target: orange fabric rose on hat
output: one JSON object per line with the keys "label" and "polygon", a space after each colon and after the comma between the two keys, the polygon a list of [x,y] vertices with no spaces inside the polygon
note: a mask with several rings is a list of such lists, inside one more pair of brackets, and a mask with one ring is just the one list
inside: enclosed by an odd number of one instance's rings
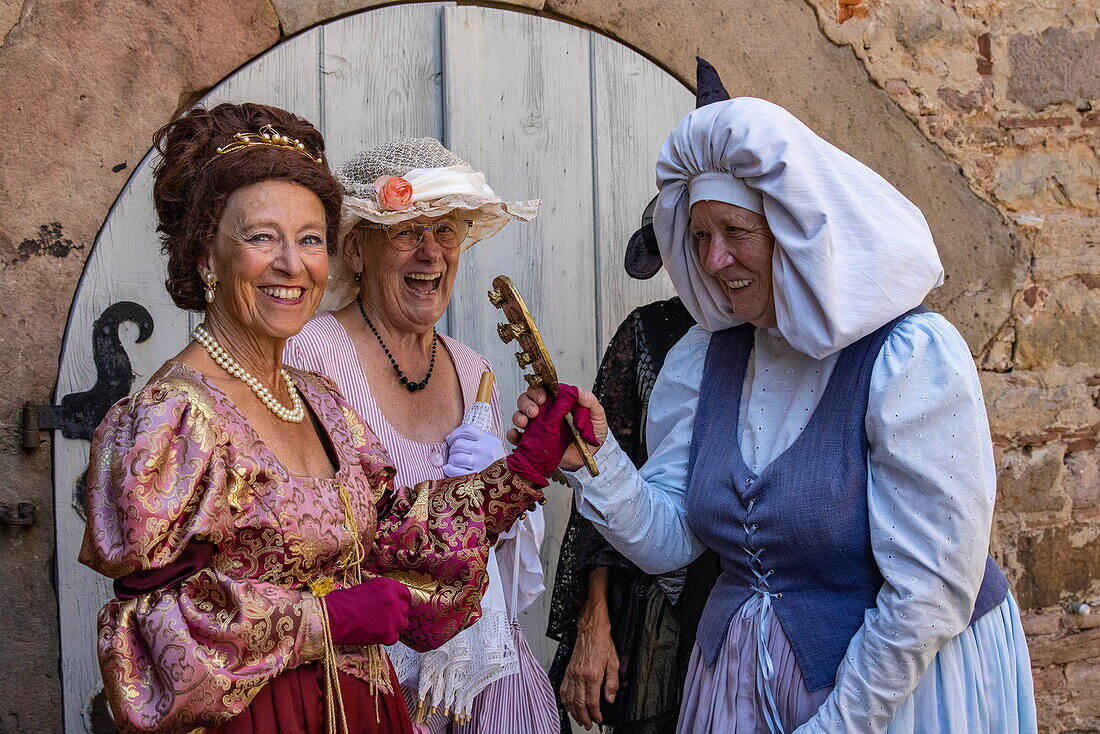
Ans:
{"label": "orange fabric rose on hat", "polygon": [[378,204],[380,208],[387,210],[405,210],[411,205],[412,187],[409,181],[401,177],[391,176],[381,176],[374,182],[374,188],[378,196]]}

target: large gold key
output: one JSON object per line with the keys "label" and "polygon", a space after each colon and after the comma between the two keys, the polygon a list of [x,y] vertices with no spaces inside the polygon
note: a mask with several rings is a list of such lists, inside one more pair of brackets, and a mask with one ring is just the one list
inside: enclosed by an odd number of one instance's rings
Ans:
{"label": "large gold key", "polygon": [[[555,397],[559,391],[557,375],[552,360],[528,307],[509,277],[502,275],[493,279],[493,290],[488,292],[490,303],[504,312],[509,322],[498,324],[497,331],[504,344],[515,340],[522,349],[516,355],[517,363],[521,369],[531,367],[533,372],[523,377],[531,387],[544,387]],[[593,476],[598,476],[599,472],[589,446],[584,440],[573,423],[571,416],[567,416],[566,421],[572,433],[573,441],[589,473]]]}

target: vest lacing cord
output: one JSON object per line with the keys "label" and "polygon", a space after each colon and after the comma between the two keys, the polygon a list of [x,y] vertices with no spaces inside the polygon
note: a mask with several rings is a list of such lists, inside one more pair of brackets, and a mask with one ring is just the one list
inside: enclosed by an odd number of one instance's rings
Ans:
{"label": "vest lacing cord", "polygon": [[[782,593],[771,592],[767,579],[773,574],[773,570],[764,571],[760,561],[764,548],[753,549],[753,536],[758,526],[746,522],[742,524],[746,537],[746,545],[741,548],[749,557],[749,567],[755,578],[755,582],[749,588],[761,598],[758,616],[758,627],[756,645],[757,660],[756,681],[757,696],[761,699],[765,721],[771,734],[784,734],[772,685],[774,677],[774,666],[768,647],[768,637],[772,599],[781,599]],[[755,499],[749,499],[746,517],[750,516],[755,505]]]}

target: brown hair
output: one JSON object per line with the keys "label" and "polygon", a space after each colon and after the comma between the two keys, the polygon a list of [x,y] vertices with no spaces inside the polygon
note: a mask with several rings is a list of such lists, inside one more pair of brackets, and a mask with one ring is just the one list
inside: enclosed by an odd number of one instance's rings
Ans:
{"label": "brown hair", "polygon": [[[313,158],[324,158],[324,139],[311,123],[282,109],[248,102],[240,105],[222,104],[211,109],[197,108],[155,132],[154,143],[162,157],[154,172],[153,200],[158,215],[163,251],[168,255],[168,275],[165,286],[177,306],[190,310],[204,310],[203,286],[197,266],[213,245],[219,221],[229,197],[236,189],[266,180],[278,180],[296,183],[314,192],[322,202],[326,215],[326,238],[330,255],[336,251],[343,189],[325,162],[318,164]],[[270,125],[281,134],[301,141],[310,157],[292,149],[258,146],[218,156],[216,150],[233,142],[236,133],[258,133],[264,125]]]}

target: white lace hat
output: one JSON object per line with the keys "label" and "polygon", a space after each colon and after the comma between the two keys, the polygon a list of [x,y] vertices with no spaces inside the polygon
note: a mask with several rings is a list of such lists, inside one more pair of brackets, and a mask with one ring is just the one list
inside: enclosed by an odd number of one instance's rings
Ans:
{"label": "white lace hat", "polygon": [[399,138],[358,154],[338,170],[337,176],[345,188],[341,233],[345,233],[361,220],[387,225],[424,216],[435,217],[458,211],[473,223],[463,249],[495,234],[510,220],[531,221],[537,213],[541,200],[505,202],[487,185],[484,174],[476,171],[433,138]]}

